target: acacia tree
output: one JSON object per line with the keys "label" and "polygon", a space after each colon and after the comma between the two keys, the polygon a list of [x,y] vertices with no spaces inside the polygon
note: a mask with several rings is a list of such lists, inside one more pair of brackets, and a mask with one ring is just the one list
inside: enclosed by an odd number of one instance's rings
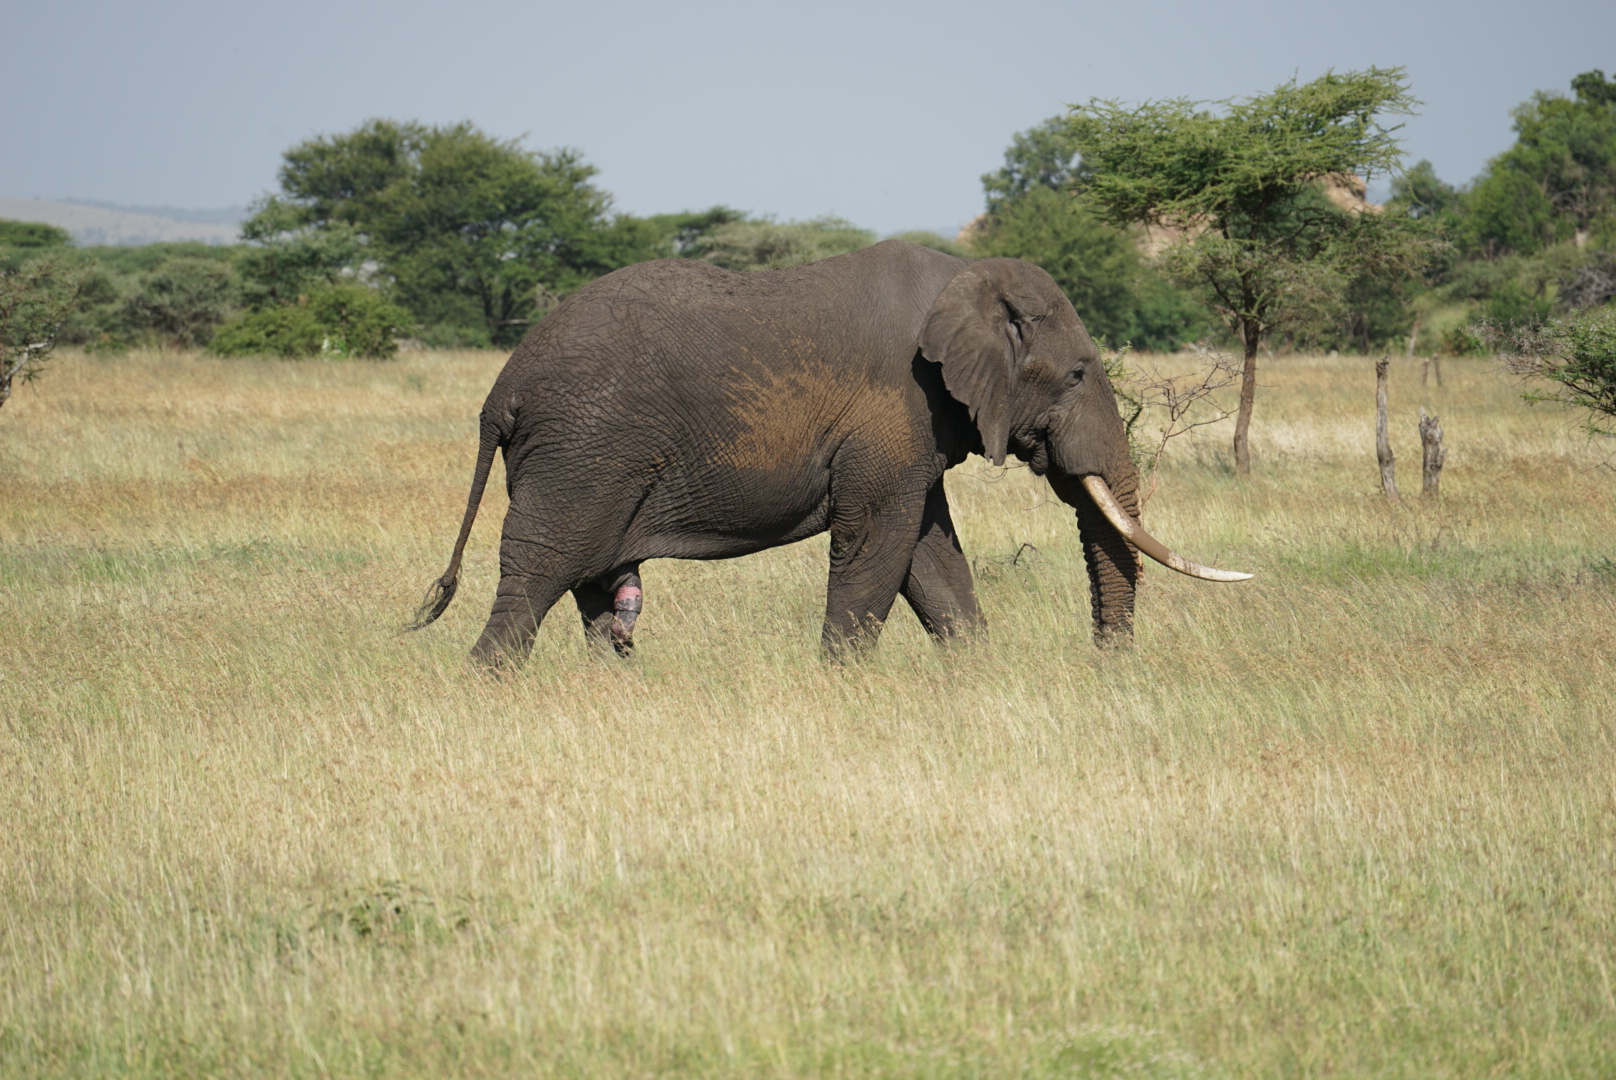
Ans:
{"label": "acacia tree", "polygon": [[1349,283],[1365,274],[1407,274],[1428,257],[1437,243],[1421,222],[1343,210],[1324,196],[1326,180],[1392,171],[1401,157],[1394,131],[1381,117],[1409,114],[1415,105],[1400,67],[1329,74],[1304,84],[1291,80],[1267,94],[1218,103],[1173,99],[1130,105],[1100,99],[1071,109],[1067,130],[1084,163],[1079,193],[1114,223],[1162,227],[1179,238],[1164,250],[1161,264],[1174,279],[1195,290],[1243,343],[1244,361],[1233,449],[1238,472],[1250,473],[1249,428],[1255,393],[1258,352],[1265,337],[1287,322],[1315,322],[1338,310]]}
{"label": "acacia tree", "polygon": [[78,300],[87,268],[66,265],[54,259],[40,259],[12,268],[0,262],[0,408],[8,401],[15,381],[27,382],[38,376],[53,348],[58,331]]}

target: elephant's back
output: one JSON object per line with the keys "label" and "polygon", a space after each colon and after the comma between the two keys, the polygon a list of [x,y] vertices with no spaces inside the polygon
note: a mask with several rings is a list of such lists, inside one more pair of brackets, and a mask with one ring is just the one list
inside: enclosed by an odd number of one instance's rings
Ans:
{"label": "elephant's back", "polygon": [[649,432],[703,432],[716,441],[738,446],[737,460],[762,439],[773,448],[822,442],[840,418],[852,419],[875,391],[889,397],[912,383],[911,365],[920,324],[938,292],[964,261],[915,245],[889,242],[810,265],[743,274],[689,259],[656,260],[619,269],[578,290],[536,326],[514,352],[487,403],[516,427],[540,427],[579,438],[593,445],[622,440],[627,426]]}
{"label": "elephant's back", "polygon": [[580,350],[603,350],[619,360],[652,359],[652,353],[625,348],[633,344],[663,345],[687,342],[697,348],[730,341],[751,350],[827,337],[874,346],[908,346],[935,297],[966,261],[931,249],[896,241],[887,241],[865,249],[813,263],[765,271],[735,272],[703,261],[677,258],[650,261],[615,270],[576,292],[536,326],[513,355],[559,363],[577,359]]}

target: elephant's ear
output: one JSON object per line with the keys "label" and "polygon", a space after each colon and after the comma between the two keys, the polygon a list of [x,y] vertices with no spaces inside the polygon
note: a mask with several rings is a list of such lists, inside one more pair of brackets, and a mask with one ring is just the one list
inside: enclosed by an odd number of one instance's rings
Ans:
{"label": "elephant's ear", "polygon": [[981,438],[984,455],[1001,466],[1007,454],[1014,386],[1027,353],[1037,316],[1029,308],[1039,307],[1023,289],[1013,289],[1019,261],[1007,259],[984,259],[975,261],[952,278],[934,302],[922,328],[919,345],[926,358],[940,365],[946,388],[954,398],[967,406]]}

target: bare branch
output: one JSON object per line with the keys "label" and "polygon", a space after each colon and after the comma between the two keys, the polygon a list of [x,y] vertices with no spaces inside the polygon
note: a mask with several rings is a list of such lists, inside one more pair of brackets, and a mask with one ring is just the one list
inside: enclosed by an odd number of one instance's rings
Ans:
{"label": "bare branch", "polygon": [[[1157,367],[1128,367],[1125,362],[1127,350],[1121,351],[1108,363],[1113,383],[1122,401],[1125,422],[1135,458],[1149,480],[1140,495],[1140,505],[1147,503],[1159,484],[1160,463],[1170,441],[1201,427],[1221,422],[1234,413],[1218,404],[1214,395],[1238,383],[1242,373],[1234,358],[1216,349],[1201,353],[1202,362],[1191,371],[1177,375],[1165,373]],[[1143,432],[1139,424],[1149,416]]]}

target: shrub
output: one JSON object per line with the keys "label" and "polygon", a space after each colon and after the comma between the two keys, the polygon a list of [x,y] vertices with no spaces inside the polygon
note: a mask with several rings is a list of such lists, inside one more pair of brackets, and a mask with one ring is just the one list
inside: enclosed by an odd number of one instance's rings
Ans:
{"label": "shrub", "polygon": [[301,296],[293,303],[246,313],[221,326],[210,345],[210,351],[221,356],[268,355],[291,359],[320,355],[384,358],[397,352],[396,338],[407,332],[413,322],[408,313],[365,286],[346,284],[316,288]]}
{"label": "shrub", "polygon": [[141,276],[135,292],[125,300],[119,321],[136,335],[153,334],[166,343],[180,348],[205,346],[235,304],[237,289],[235,278],[229,265],[219,260],[190,256],[169,259]]}
{"label": "shrub", "polygon": [[1505,326],[1530,326],[1542,323],[1550,314],[1553,305],[1547,296],[1531,294],[1516,281],[1509,281],[1500,286],[1483,304],[1484,315],[1488,321]]}
{"label": "shrub", "polygon": [[1442,334],[1440,352],[1454,356],[1480,355],[1487,352],[1487,346],[1478,335],[1467,326],[1454,326]]}
{"label": "shrub", "polygon": [[1616,308],[1606,308],[1552,321],[1538,329],[1518,330],[1486,328],[1487,333],[1500,343],[1505,360],[1516,374],[1557,384],[1549,390],[1528,389],[1524,397],[1530,402],[1551,401],[1586,412],[1589,432],[1606,436],[1616,436]]}
{"label": "shrub", "polygon": [[896,234],[888,238],[921,245],[959,257],[968,257],[971,253],[963,244],[934,232],[925,230],[915,230]]}
{"label": "shrub", "polygon": [[318,354],[326,338],[325,329],[318,324],[304,305],[291,304],[243,313],[221,326],[210,343],[208,351],[219,356],[249,356],[264,355],[295,359]]}
{"label": "shrub", "polygon": [[0,246],[30,253],[72,247],[72,236],[65,230],[49,224],[0,219]]}
{"label": "shrub", "polygon": [[687,254],[704,259],[726,269],[741,271],[765,270],[797,265],[851,252],[875,243],[876,235],[834,215],[810,220],[780,223],[767,219],[735,221],[719,225],[696,239]]}

